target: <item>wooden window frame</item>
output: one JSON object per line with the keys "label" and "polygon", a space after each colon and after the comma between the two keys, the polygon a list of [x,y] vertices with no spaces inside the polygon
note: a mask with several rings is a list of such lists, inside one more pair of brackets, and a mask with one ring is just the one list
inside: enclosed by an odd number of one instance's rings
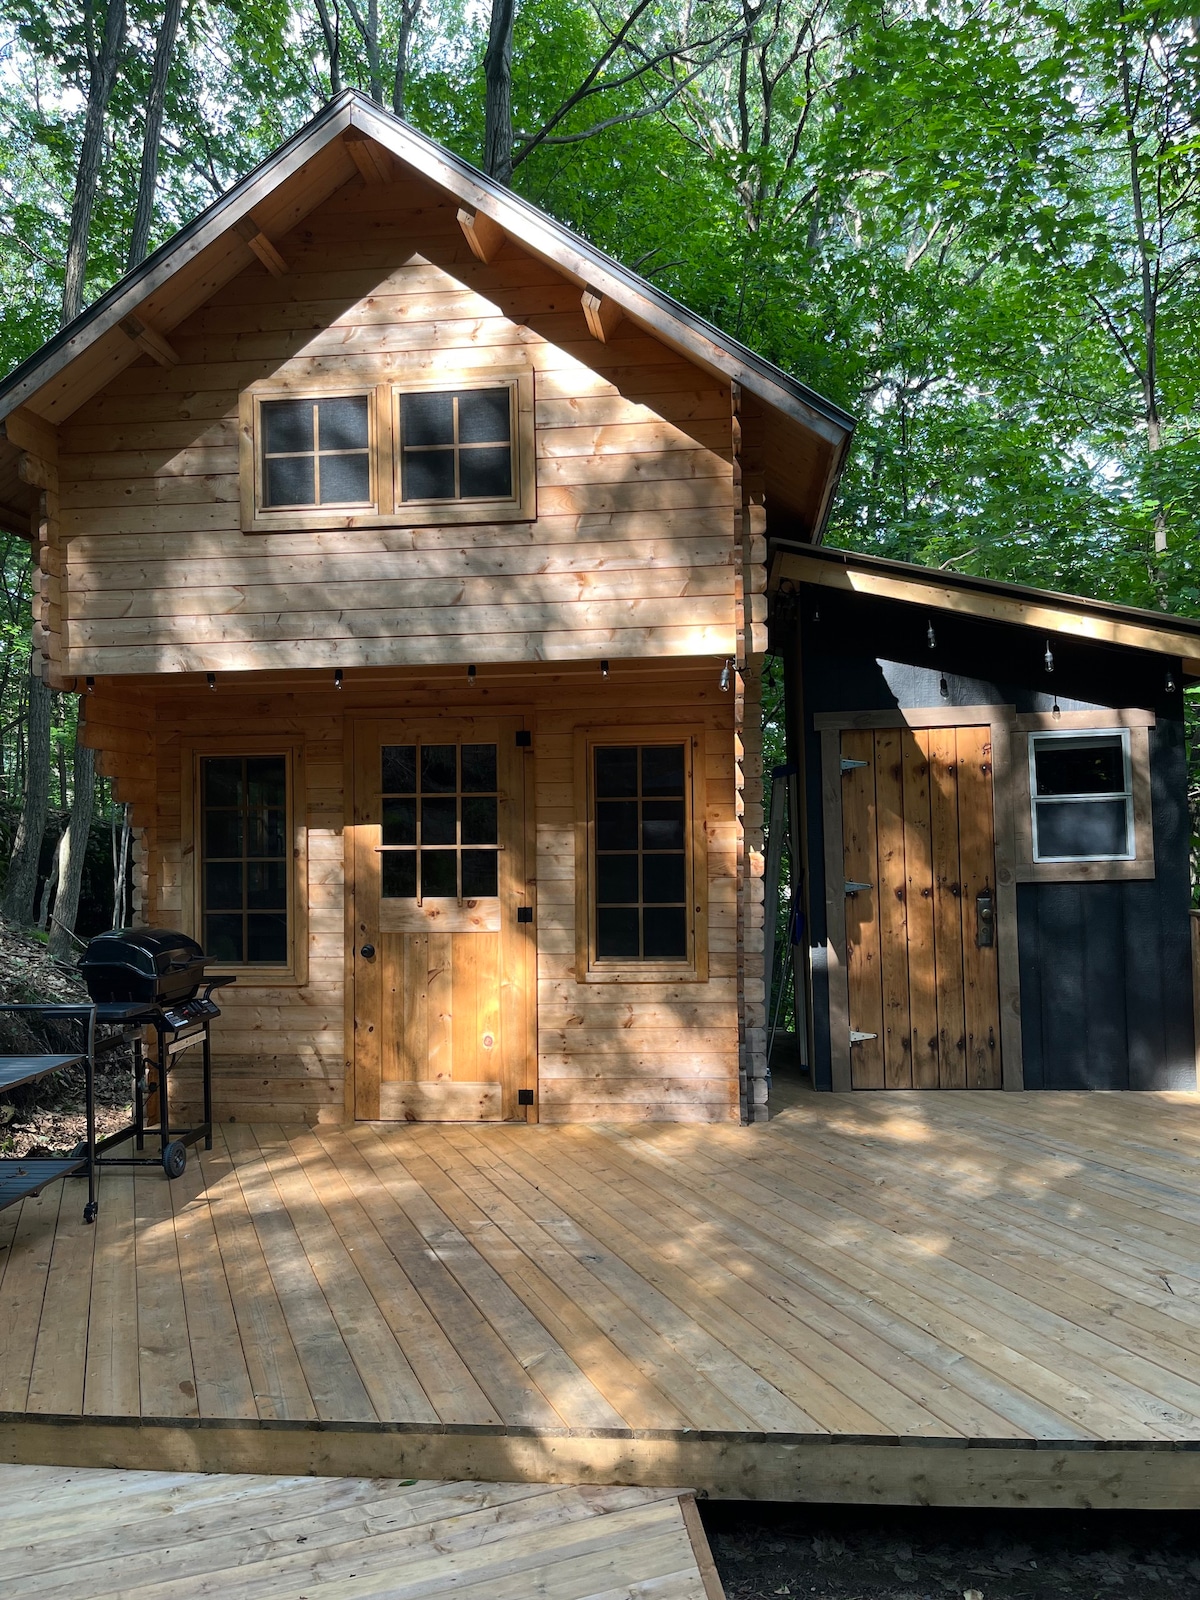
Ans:
{"label": "wooden window frame", "polygon": [[[532,520],[536,515],[536,488],[533,381],[530,369],[463,374],[461,378],[445,374],[422,381],[393,383],[390,393],[394,521],[407,526],[433,526]],[[513,495],[505,499],[477,500],[404,501],[402,497],[403,453],[400,420],[400,401],[405,394],[457,392],[501,388],[510,389],[510,432],[513,460]]]}
{"label": "wooden window frame", "polygon": [[[239,482],[241,529],[248,534],[312,530],[347,530],[382,527],[433,527],[537,520],[534,389],[532,368],[517,368],[446,370],[436,376],[361,383],[333,378],[306,378],[303,382],[265,381],[242,392],[239,401]],[[504,500],[432,501],[403,502],[400,498],[399,402],[403,393],[432,393],[503,387],[511,389],[511,430],[513,457],[513,496]],[[363,508],[328,506],[272,509],[263,506],[262,406],[279,400],[319,400],[341,397],[368,396],[369,440],[372,504]]]}
{"label": "wooden window frame", "polygon": [[183,929],[204,946],[202,872],[201,759],[213,757],[282,756],[286,762],[288,830],[292,843],[288,888],[288,962],[277,966],[212,962],[208,975],[236,975],[239,987],[296,987],[308,982],[308,894],[305,749],[303,738],[238,735],[187,740],[181,749],[181,902]]}
{"label": "wooden window frame", "polygon": [[[589,984],[619,983],[708,982],[708,922],[709,912],[705,770],[705,731],[703,726],[650,724],[576,729],[574,747],[575,847],[576,981]],[[595,857],[594,750],[598,747],[663,745],[682,744],[685,748],[686,864],[688,900],[694,911],[688,922],[688,955],[682,960],[632,960],[628,958],[598,958],[595,952],[596,902]]]}
{"label": "wooden window frame", "polygon": [[[1144,881],[1155,878],[1149,746],[1149,731],[1156,723],[1154,713],[1132,709],[1115,711],[1070,711],[1016,714],[1013,726],[1024,750],[1013,763],[1012,779],[1015,828],[1015,875],[1018,882]],[[1051,733],[1090,733],[1122,733],[1127,738],[1132,810],[1134,852],[1132,858],[1038,861],[1034,857],[1031,768],[1032,735]]]}

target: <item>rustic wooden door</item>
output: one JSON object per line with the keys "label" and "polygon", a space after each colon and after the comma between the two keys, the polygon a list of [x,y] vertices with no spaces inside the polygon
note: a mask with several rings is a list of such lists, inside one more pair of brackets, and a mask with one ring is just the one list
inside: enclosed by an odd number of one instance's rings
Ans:
{"label": "rustic wooden door", "polygon": [[495,1120],[527,1115],[518,1091],[532,1090],[537,1072],[528,1023],[531,915],[518,916],[526,898],[523,753],[512,718],[439,718],[432,720],[361,721],[356,726],[353,874],[353,1059],[355,1116],[391,1120]]}
{"label": "rustic wooden door", "polygon": [[1001,1088],[1000,1011],[997,954],[997,910],[991,732],[987,726],[853,729],[841,734],[841,791],[851,1078],[853,1088]]}

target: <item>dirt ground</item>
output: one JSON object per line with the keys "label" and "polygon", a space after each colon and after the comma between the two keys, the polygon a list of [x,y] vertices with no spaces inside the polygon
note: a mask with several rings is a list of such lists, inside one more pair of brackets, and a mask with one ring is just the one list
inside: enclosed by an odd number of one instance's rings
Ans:
{"label": "dirt ground", "polygon": [[1200,1596],[1200,1517],[1195,1514],[1020,1511],[980,1512],[934,1509],[840,1507],[705,1502],[700,1507],[727,1600],[763,1600],[783,1596],[840,1600],[1004,1600],[1162,1600]]}
{"label": "dirt ground", "polygon": [[[0,1096],[0,1157],[37,1157],[70,1153],[85,1135],[83,1071],[71,1070]],[[76,1003],[87,1002],[87,991],[77,971],[50,960],[43,944],[0,920],[0,1002],[17,1003],[55,1002]],[[97,1128],[101,1137],[129,1124],[132,1095],[131,1063],[127,1054],[108,1058],[96,1076]],[[0,1053],[73,1052],[79,1048],[80,1032],[74,1023],[42,1028],[19,1017],[0,1014]]]}

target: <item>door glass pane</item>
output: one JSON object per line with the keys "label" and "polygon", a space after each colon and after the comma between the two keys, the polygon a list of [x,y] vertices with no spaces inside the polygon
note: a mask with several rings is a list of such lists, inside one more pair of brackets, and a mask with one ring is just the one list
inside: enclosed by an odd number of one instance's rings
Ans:
{"label": "door glass pane", "polygon": [[421,841],[423,846],[451,844],[457,843],[457,803],[454,796],[443,798],[423,798],[421,805]]}
{"label": "door glass pane", "polygon": [[687,954],[686,916],[684,907],[647,907],[643,913],[644,955],[645,959],[685,959]]}
{"label": "door glass pane", "polygon": [[213,758],[204,759],[201,767],[203,804],[207,807],[239,807],[242,803],[242,786],[243,764],[240,758]]}
{"label": "door glass pane", "polygon": [[382,854],[381,885],[381,894],[384,899],[405,898],[416,898],[417,887],[416,851],[389,851]]}
{"label": "door glass pane", "polygon": [[465,898],[495,897],[498,892],[498,854],[494,851],[464,850],[462,854],[462,893]]}
{"label": "door glass pane", "polygon": [[618,957],[637,959],[639,955],[639,913],[637,908],[620,908],[600,907],[597,913],[597,956],[608,958]]}
{"label": "door glass pane", "polygon": [[685,898],[685,857],[681,852],[677,854],[647,855],[643,858],[643,898],[645,902],[659,904],[670,903],[681,904]]}
{"label": "door glass pane", "polygon": [[685,802],[677,801],[644,801],[642,812],[642,848],[649,850],[682,850],[684,846]]}
{"label": "door glass pane", "polygon": [[682,796],[684,792],[685,765],[683,745],[675,746],[649,747],[642,750],[642,793],[646,796]]}
{"label": "door glass pane", "polygon": [[422,893],[423,897],[456,897],[458,892],[457,881],[457,852],[450,850],[423,850],[421,854],[421,873]]}
{"label": "door glass pane", "polygon": [[622,796],[636,796],[638,792],[638,752],[635,748],[604,748],[595,750],[595,777],[596,793],[598,797]]}
{"label": "door glass pane", "polygon": [[598,804],[596,818],[597,848],[602,851],[636,849],[638,845],[638,802],[611,801]]}
{"label": "door glass pane", "polygon": [[498,840],[498,802],[495,796],[465,796],[462,800],[462,844],[496,844]]}
{"label": "door glass pane", "polygon": [[597,899],[600,904],[636,904],[638,900],[638,858],[637,854],[621,855],[605,855],[597,856]]}

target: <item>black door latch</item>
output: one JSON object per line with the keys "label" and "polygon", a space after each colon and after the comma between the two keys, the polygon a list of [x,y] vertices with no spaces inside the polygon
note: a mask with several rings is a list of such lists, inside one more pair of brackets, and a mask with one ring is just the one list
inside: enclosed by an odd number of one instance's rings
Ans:
{"label": "black door latch", "polygon": [[976,943],[978,948],[989,948],[995,945],[995,901],[993,891],[989,888],[984,888],[978,892],[976,899],[977,922]]}

